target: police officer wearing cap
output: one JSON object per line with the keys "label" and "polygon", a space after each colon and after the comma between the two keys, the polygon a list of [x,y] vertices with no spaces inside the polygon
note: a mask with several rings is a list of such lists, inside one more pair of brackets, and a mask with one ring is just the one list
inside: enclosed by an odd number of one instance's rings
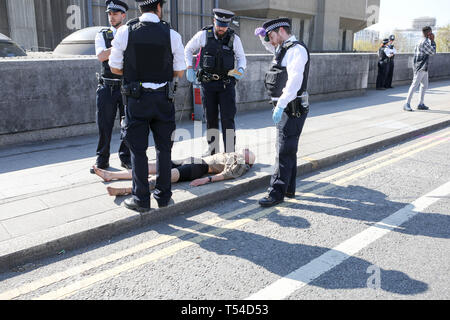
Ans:
{"label": "police officer wearing cap", "polygon": [[[109,167],[110,149],[110,144],[117,111],[118,109],[120,117],[124,116],[124,108],[120,89],[121,85],[121,76],[112,73],[108,64],[109,57],[111,52],[111,43],[118,29],[125,22],[128,5],[122,1],[116,0],[106,0],[108,19],[110,24],[110,28],[104,28],[96,35],[95,42],[95,49],[98,60],[102,63],[101,74],[97,75],[99,83],[96,94],[96,120],[99,132],[99,141],[98,139],[96,166],[100,168],[105,169]],[[131,166],[130,150],[122,140],[119,149],[119,157],[121,161],[121,166],[130,170]],[[90,173],[94,173],[92,169]]]}
{"label": "police officer wearing cap", "polygon": [[386,90],[386,87],[387,77],[389,73],[389,58],[387,54],[388,52],[389,54],[388,47],[389,39],[384,39],[382,43],[378,52],[379,61],[378,62],[378,72],[376,84],[376,90]]}
{"label": "police officer wearing cap", "polygon": [[[222,9],[213,9],[214,15],[214,25],[203,28],[187,43],[185,50],[185,59],[187,66],[187,80],[193,82],[196,76],[202,85],[202,98],[206,113],[207,134],[208,150],[204,156],[212,155],[219,152],[219,139],[215,140],[219,135],[219,123],[218,119],[220,114],[222,134],[225,152],[234,152],[236,143],[235,130],[236,100],[236,93],[235,89],[236,81],[243,78],[246,67],[246,59],[242,43],[239,36],[229,27],[234,16],[233,12]],[[192,66],[194,53],[201,51],[199,72],[195,75]]]}
{"label": "police officer wearing cap", "polygon": [[395,37],[396,36],[392,35],[389,37],[389,41],[385,52],[388,58],[388,74],[387,72],[385,87],[386,89],[393,88],[392,85],[393,76],[394,68],[394,59],[397,52],[396,48],[394,46]]}
{"label": "police officer wearing cap", "polygon": [[272,117],[277,129],[277,156],[274,173],[268,191],[268,195],[258,202],[263,207],[270,207],[283,202],[285,197],[295,198],[297,167],[297,155],[299,139],[309,111],[307,88],[310,60],[309,50],[303,42],[297,40],[295,36],[291,35],[291,21],[287,18],[280,18],[264,23],[262,28],[257,28],[254,33],[261,38],[263,45],[275,56],[272,65],[265,78],[265,85],[273,104],[274,108]]}
{"label": "police officer wearing cap", "polygon": [[184,49],[180,34],[173,30],[168,23],[162,20],[164,0],[136,0],[142,14],[139,18],[133,19],[119,29],[112,43],[112,49],[109,64],[113,73],[123,75],[123,81],[122,92],[127,98],[125,117],[122,124],[123,136],[131,151],[132,173],[132,198],[125,200],[124,204],[127,208],[141,212],[150,211],[150,194],[148,178],[148,160],[146,152],[148,147],[149,134],[151,129],[155,143],[157,173],[156,186],[153,195],[159,207],[167,206],[172,196],[171,187],[171,152],[173,144],[172,135],[175,129],[175,110],[170,91],[171,83],[182,77],[186,68],[184,60]]}

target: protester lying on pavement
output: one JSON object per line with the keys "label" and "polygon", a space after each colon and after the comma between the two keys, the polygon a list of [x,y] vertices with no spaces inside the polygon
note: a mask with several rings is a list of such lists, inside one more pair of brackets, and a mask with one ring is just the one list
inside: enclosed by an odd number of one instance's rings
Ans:
{"label": "protester lying on pavement", "polygon": [[[255,161],[255,155],[248,149],[243,149],[240,154],[236,152],[228,153],[220,153],[202,158],[196,158],[192,157],[184,160],[172,161],[171,180],[172,183],[178,182],[191,181],[190,185],[195,187],[214,182],[237,178],[246,173],[253,165]],[[94,172],[106,182],[114,180],[127,180],[132,179],[132,170],[126,170],[118,172],[114,172],[103,170],[93,165]],[[107,187],[107,190],[110,196],[129,195],[132,191],[132,187],[119,188]],[[150,189],[153,190],[156,185],[156,176],[154,176],[157,172],[155,163],[148,163]],[[210,172],[214,176],[202,177]]]}

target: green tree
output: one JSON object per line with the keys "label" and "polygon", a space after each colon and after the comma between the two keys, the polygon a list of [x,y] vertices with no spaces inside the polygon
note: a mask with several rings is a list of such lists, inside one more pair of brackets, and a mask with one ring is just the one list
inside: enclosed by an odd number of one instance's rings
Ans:
{"label": "green tree", "polygon": [[448,24],[437,31],[436,37],[435,39],[437,47],[437,52],[450,52],[450,24]]}

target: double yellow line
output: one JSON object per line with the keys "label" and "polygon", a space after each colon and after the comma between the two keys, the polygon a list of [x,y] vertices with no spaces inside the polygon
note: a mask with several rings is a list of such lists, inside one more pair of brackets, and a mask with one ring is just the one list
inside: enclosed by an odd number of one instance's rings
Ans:
{"label": "double yellow line", "polygon": [[[36,298],[46,300],[67,298],[82,290],[86,289],[101,281],[107,280],[120,274],[146,264],[175,255],[177,252],[200,243],[212,237],[216,237],[226,232],[235,230],[248,223],[264,217],[278,210],[282,210],[293,204],[301,203],[300,199],[290,199],[277,208],[261,209],[258,204],[252,204],[220,216],[198,223],[190,228],[182,228],[171,226],[180,230],[169,235],[164,235],[133,247],[48,276],[7,291],[0,294],[0,300],[10,300],[25,295],[99,267],[119,260],[132,255],[178,239],[187,235],[197,234],[198,235],[187,240],[183,240],[167,247],[128,262],[77,281],[58,289],[51,291]],[[442,138],[450,136],[450,131],[433,137],[436,142],[430,143],[429,139],[425,140],[356,166],[299,187],[298,191],[302,198],[314,197],[318,194],[337,187],[346,185],[348,182],[423,151],[448,141]],[[256,209],[260,209],[255,213],[245,218],[236,220],[221,226],[216,226],[228,220]],[[211,227],[215,228],[204,233],[199,231]],[[332,184],[321,185],[333,181]]]}

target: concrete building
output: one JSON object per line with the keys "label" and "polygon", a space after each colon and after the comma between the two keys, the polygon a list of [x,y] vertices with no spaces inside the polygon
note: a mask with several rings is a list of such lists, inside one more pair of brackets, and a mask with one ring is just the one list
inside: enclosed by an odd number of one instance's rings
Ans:
{"label": "concrete building", "polygon": [[423,27],[428,26],[432,27],[434,33],[436,34],[438,30],[436,27],[436,18],[432,17],[420,17],[412,20],[411,28],[398,30],[394,30],[393,32],[396,36],[397,47],[401,53],[406,53],[413,52],[417,43],[422,39],[423,35],[422,31]]}
{"label": "concrete building", "polygon": [[[182,36],[185,44],[199,29],[212,23],[212,9],[217,6],[234,11],[237,16],[232,26],[242,38],[247,53],[261,53],[265,51],[253,34],[255,28],[268,19],[283,16],[291,18],[293,22],[293,31],[296,36],[304,41],[315,52],[326,51],[330,52],[351,51],[353,47],[353,34],[369,25],[377,22],[380,0],[217,0],[168,0],[164,10],[164,17]],[[0,32],[8,36],[28,50],[51,51],[67,36],[77,30],[92,26],[107,26],[107,19],[104,0],[0,0]],[[135,0],[123,0],[131,6],[128,17],[133,18],[139,15]]]}
{"label": "concrete building", "polygon": [[[78,30],[93,26],[108,26],[105,1],[101,0],[0,0],[0,33],[11,38],[27,50],[52,51],[65,37]],[[181,34],[185,43],[191,38],[194,33],[212,22],[212,9],[219,4],[216,0],[167,0],[164,10],[164,20],[169,21]],[[128,4],[130,8],[128,15],[129,19],[137,17],[140,13],[135,0],[121,0]]]}
{"label": "concrete building", "polygon": [[253,35],[254,28],[262,23],[259,21],[253,21],[248,18],[257,18],[261,20],[265,20],[282,16],[291,18],[293,22],[293,33],[307,44],[312,51],[319,52],[330,52],[351,51],[353,47],[353,34],[378,21],[380,0],[374,0],[250,0],[220,0],[222,6],[235,12],[238,16],[247,17],[239,20],[240,34],[248,52],[260,52],[261,46]]}
{"label": "concrete building", "polygon": [[436,25],[436,18],[432,17],[421,17],[413,20],[412,24],[412,28],[415,30],[422,30],[423,27],[428,26],[432,27],[433,29]]}

